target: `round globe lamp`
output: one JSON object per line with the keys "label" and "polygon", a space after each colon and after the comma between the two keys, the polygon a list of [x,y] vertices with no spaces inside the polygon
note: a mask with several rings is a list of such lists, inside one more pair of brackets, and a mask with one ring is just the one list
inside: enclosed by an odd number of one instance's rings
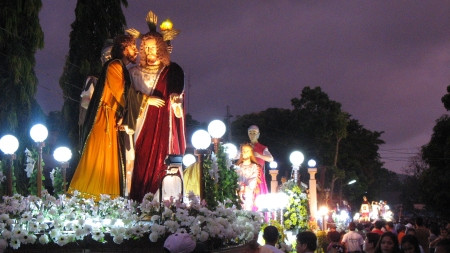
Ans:
{"label": "round globe lamp", "polygon": [[67,186],[66,177],[66,171],[68,167],[68,162],[72,157],[72,153],[70,149],[66,147],[59,147],[54,151],[53,156],[55,160],[61,163],[62,170],[63,184],[63,191],[66,192],[66,184]]}
{"label": "round globe lamp", "polygon": [[40,124],[35,124],[30,130],[30,135],[33,140],[37,143],[38,149],[38,156],[37,177],[37,196],[41,198],[42,184],[42,149],[45,145],[44,141],[47,139],[48,135],[48,131],[46,127],[44,125]]}
{"label": "round globe lamp", "polygon": [[6,178],[6,182],[7,186],[6,193],[8,196],[12,196],[13,190],[13,185],[12,181],[13,175],[13,161],[15,158],[15,154],[14,154],[17,150],[19,146],[19,144],[18,140],[15,136],[11,135],[4,135],[0,140],[0,149],[6,156],[7,163],[6,164],[6,172],[5,170]]}

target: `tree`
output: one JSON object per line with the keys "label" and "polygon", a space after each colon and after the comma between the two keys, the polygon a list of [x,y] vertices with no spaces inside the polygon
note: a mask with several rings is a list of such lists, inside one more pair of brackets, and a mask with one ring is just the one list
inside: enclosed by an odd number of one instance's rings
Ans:
{"label": "tree", "polygon": [[422,203],[422,191],[418,185],[420,185],[420,178],[423,173],[428,169],[428,166],[422,158],[422,153],[420,152],[409,159],[405,172],[407,175],[402,184],[402,193],[401,198],[402,200],[403,210],[408,211],[413,211],[413,205],[417,203]]}
{"label": "tree", "polygon": [[36,106],[34,97],[36,93],[38,82],[34,71],[36,50],[43,48],[44,42],[44,35],[40,25],[38,15],[42,5],[41,1],[29,0],[5,0],[0,3],[0,86],[2,89],[0,96],[0,133],[13,133],[20,136],[24,136],[24,133],[28,131],[30,125],[32,106]]}
{"label": "tree", "polygon": [[444,95],[441,99],[441,100],[443,103],[445,108],[449,111],[450,111],[450,85],[448,86],[447,87],[447,94]]}
{"label": "tree", "polygon": [[349,114],[341,110],[341,104],[329,99],[328,95],[322,91],[320,87],[313,88],[306,87],[302,90],[301,99],[295,98],[290,101],[294,107],[293,113],[294,113],[298,129],[305,139],[309,137],[310,143],[315,150],[317,155],[321,155],[322,159],[323,169],[330,169],[331,174],[330,187],[330,202],[332,202],[335,183],[338,179],[345,177],[345,170],[338,167],[339,149],[341,141],[347,137],[347,127],[350,116]]}
{"label": "tree", "polygon": [[[62,111],[64,119],[66,131],[72,147],[78,147],[79,130],[77,122],[79,111],[79,99],[81,91],[87,76],[91,75],[98,76],[102,67],[100,59],[101,54],[101,50],[106,40],[114,37],[119,34],[123,34],[126,22],[120,5],[128,6],[127,0],[78,0],[75,12],[75,21],[71,24],[72,29],[70,36],[70,46],[69,53],[66,59],[64,70],[59,82],[64,94],[64,103]],[[76,158],[71,160],[75,164],[78,159]]]}
{"label": "tree", "polygon": [[[341,187],[343,187],[343,193],[354,206],[360,204],[363,195],[367,195],[369,199],[378,195],[380,193],[375,190],[380,182],[380,176],[382,168],[382,164],[380,160],[379,152],[379,145],[384,144],[384,141],[380,139],[382,132],[372,131],[365,129],[356,119],[350,119],[347,128],[347,137],[341,143],[339,162],[339,167],[344,168],[345,170],[345,178],[341,182]],[[353,185],[347,186],[347,183],[352,180],[357,180]]]}
{"label": "tree", "polygon": [[44,45],[44,35],[39,22],[39,12],[43,3],[39,0],[4,0],[0,2],[0,86],[3,90],[0,94],[0,137],[7,133],[15,135],[18,139],[20,144],[19,149],[16,153],[17,157],[14,163],[14,178],[18,181],[14,182],[17,192],[23,194],[27,194],[27,179],[24,175],[24,152],[25,148],[32,149],[34,144],[29,135],[29,130],[33,123],[41,122],[45,122],[45,116],[35,99],[35,95],[37,90],[38,81],[34,71],[35,63],[35,54],[38,49],[42,49]]}
{"label": "tree", "polygon": [[420,177],[420,186],[424,202],[429,209],[437,213],[446,217],[450,217],[450,209],[448,208],[450,205],[450,116],[445,115],[438,119],[433,129],[433,133],[430,142],[426,145],[422,147],[422,157],[423,159],[429,167],[429,168],[424,171]]}

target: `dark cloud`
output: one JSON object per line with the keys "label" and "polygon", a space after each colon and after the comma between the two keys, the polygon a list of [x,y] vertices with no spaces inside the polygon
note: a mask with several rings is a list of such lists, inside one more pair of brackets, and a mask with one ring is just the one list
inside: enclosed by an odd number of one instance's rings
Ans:
{"label": "dark cloud", "polygon": [[[382,137],[387,143],[381,148],[385,150],[400,149],[415,150],[429,140],[434,122],[438,117],[446,112],[440,100],[450,79],[450,2],[445,1],[231,1],[156,1],[128,0],[129,6],[124,11],[128,26],[146,31],[145,16],[150,9],[158,15],[160,22],[169,17],[182,34],[173,42],[174,50],[172,60],[177,62],[184,68],[187,78],[188,111],[198,120],[207,121],[225,116],[227,104],[234,116],[264,110],[270,107],[290,108],[290,99],[299,96],[304,86],[320,86],[332,99],[341,103],[344,109],[368,129],[375,131],[384,131]],[[68,51],[68,36],[74,17],[75,1],[57,1],[43,0],[43,9],[41,13],[41,24],[45,33],[45,49],[38,53],[36,70],[40,83],[38,99],[45,111],[60,110],[62,103],[58,81],[63,69],[64,58]],[[388,168],[398,171],[407,158],[387,158],[391,153],[382,153]]]}

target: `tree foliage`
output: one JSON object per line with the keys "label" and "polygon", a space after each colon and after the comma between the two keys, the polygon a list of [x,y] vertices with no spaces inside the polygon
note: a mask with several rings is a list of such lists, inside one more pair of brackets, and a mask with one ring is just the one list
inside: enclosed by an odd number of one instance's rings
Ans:
{"label": "tree foliage", "polygon": [[420,175],[420,184],[424,202],[429,209],[437,213],[446,217],[450,217],[450,209],[448,208],[450,205],[450,116],[445,115],[438,119],[433,129],[433,133],[430,142],[426,145],[422,147],[422,157],[429,167]]}
{"label": "tree foliage", "polygon": [[[314,150],[315,155],[320,154],[322,159],[320,162],[323,166],[321,168],[330,170],[330,192],[334,194],[334,188],[336,180],[345,178],[345,170],[339,167],[338,161],[340,142],[347,137],[347,127],[349,118],[349,114],[341,110],[341,104],[335,101],[329,99],[328,95],[322,91],[320,87],[313,88],[305,87],[302,91],[300,99],[296,98],[291,100],[294,110],[294,120],[296,127],[305,138],[308,138],[308,142]],[[334,195],[330,194],[331,203]]]}
{"label": "tree foliage", "polygon": [[[101,54],[101,50],[106,40],[114,37],[119,34],[123,34],[126,22],[121,7],[123,5],[127,7],[127,0],[78,0],[75,11],[75,21],[71,24],[72,29],[70,36],[70,47],[62,75],[59,82],[64,94],[64,103],[62,111],[65,124],[65,131],[69,139],[71,146],[77,147],[79,134],[78,125],[79,103],[79,99],[81,91],[87,76],[91,75],[98,76],[101,70],[101,63],[100,58]],[[77,162],[75,157],[72,161]]]}
{"label": "tree foliage", "polygon": [[35,100],[38,82],[34,69],[36,64],[35,55],[36,51],[43,48],[44,44],[44,35],[39,22],[39,13],[43,3],[39,0],[4,0],[0,2],[0,86],[2,90],[0,94],[0,136],[7,134],[13,134],[19,141],[19,148],[16,152],[16,158],[13,163],[14,165],[14,183],[16,191],[21,194],[28,194],[27,186],[28,182],[23,170],[25,162],[24,152],[25,148],[32,149],[34,144],[29,135],[29,130],[34,123],[45,123],[45,116],[41,108]]}
{"label": "tree foliage", "polygon": [[441,99],[441,100],[443,103],[445,108],[449,111],[450,111],[450,85],[448,86],[447,87],[447,94],[444,95]]}
{"label": "tree foliage", "polygon": [[225,205],[230,207],[234,205],[240,208],[241,204],[239,197],[237,193],[239,188],[238,181],[238,176],[231,164],[228,164],[229,159],[227,158],[222,145],[219,144],[217,154],[209,153],[204,160],[203,165],[204,190],[204,198],[209,208],[214,210],[221,202],[230,201]]}
{"label": "tree foliage", "polygon": [[41,1],[31,0],[5,0],[0,2],[0,87],[2,87],[2,91],[0,95],[0,133],[8,132],[21,135],[20,131],[28,125],[31,117],[32,106],[36,105],[34,98],[37,88],[37,79],[34,71],[36,50],[43,48],[44,42],[44,35],[39,22],[38,16],[42,5]]}
{"label": "tree foliage", "polygon": [[[450,209],[448,208],[450,205],[450,115],[442,115],[436,122],[430,142],[421,149],[422,158],[428,168],[418,171],[418,176],[417,177],[420,183],[421,196],[428,209],[445,217],[450,218]],[[444,95],[441,100],[447,110],[450,110],[450,85],[447,88],[447,94]]]}

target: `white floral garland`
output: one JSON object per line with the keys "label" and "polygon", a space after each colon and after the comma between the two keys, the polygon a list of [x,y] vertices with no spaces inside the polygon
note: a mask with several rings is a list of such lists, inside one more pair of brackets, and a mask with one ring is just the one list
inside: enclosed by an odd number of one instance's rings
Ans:
{"label": "white floral garland", "polygon": [[160,203],[153,198],[153,194],[147,194],[141,204],[124,198],[111,199],[108,195],[102,195],[100,201],[97,205],[92,199],[81,198],[77,192],[71,197],[61,195],[57,199],[44,191],[42,198],[31,196],[25,197],[17,194],[11,197],[5,196],[0,204],[0,251],[9,247],[16,249],[25,244],[47,244],[52,242],[62,246],[68,243],[83,239],[87,236],[91,236],[93,240],[105,242],[105,234],[110,234],[115,244],[120,244],[126,240],[139,239],[147,235],[151,242],[155,242],[175,232],[187,232],[196,240],[202,242],[212,239],[220,239],[225,246],[245,243],[255,238],[261,226],[263,219],[259,213],[239,210],[235,207],[226,208],[223,202],[214,210],[210,210],[191,193],[188,198],[189,205],[172,199],[164,202],[160,210]]}
{"label": "white floral garland", "polygon": [[31,150],[30,152],[27,148],[25,149],[26,163],[25,172],[27,173],[27,177],[30,178],[31,178],[35,165],[35,161],[36,162],[32,157]]}

